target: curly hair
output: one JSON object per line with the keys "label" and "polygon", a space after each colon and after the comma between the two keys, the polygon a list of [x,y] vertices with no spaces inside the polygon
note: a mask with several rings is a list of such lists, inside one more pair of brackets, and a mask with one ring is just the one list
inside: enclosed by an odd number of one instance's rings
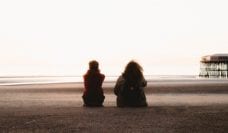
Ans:
{"label": "curly hair", "polygon": [[134,85],[138,83],[143,77],[143,72],[142,74],[143,69],[138,63],[134,61],[130,61],[125,68],[125,70],[122,75],[123,75],[124,79],[131,85]]}

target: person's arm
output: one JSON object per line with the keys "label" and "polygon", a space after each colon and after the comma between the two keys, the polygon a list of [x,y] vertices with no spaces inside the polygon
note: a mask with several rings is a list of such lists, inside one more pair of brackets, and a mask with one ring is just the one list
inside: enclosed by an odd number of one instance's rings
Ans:
{"label": "person's arm", "polygon": [[105,77],[105,75],[103,74],[101,74],[101,82],[100,84],[101,88],[100,86],[101,90],[100,90],[102,94],[104,93],[102,87]]}
{"label": "person's arm", "polygon": [[120,76],[117,81],[115,85],[114,90],[115,95],[117,95],[119,92],[122,86],[124,78],[123,80],[122,76]]}
{"label": "person's arm", "polygon": [[84,91],[83,96],[88,90],[87,91],[88,88],[88,82],[86,76],[86,75],[83,76],[84,84]]}

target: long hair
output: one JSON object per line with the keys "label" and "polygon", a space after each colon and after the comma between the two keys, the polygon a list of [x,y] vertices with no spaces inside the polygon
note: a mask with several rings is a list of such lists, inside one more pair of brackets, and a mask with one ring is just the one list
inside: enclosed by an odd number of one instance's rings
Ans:
{"label": "long hair", "polygon": [[143,77],[143,72],[142,74],[143,69],[138,63],[134,61],[130,61],[125,68],[125,70],[122,75],[127,82],[130,86],[134,86],[134,85],[139,83],[137,82],[140,82]]}

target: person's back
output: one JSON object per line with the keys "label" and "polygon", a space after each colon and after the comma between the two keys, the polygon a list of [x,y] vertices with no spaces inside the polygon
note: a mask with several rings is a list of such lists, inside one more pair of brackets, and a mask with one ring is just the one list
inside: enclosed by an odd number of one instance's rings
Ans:
{"label": "person's back", "polygon": [[147,106],[146,97],[145,98],[144,88],[147,84],[147,83],[142,74],[142,69],[140,65],[133,61],[132,61],[130,62],[129,62],[125,70],[125,71],[118,79],[114,89],[114,92],[117,96],[117,106],[120,107],[143,107]]}
{"label": "person's back", "polygon": [[84,76],[84,85],[85,89],[82,98],[83,96],[84,105],[87,106],[102,106],[104,99],[105,98],[103,93],[102,84],[104,80],[105,76],[102,74],[100,72],[98,68],[98,62],[94,61],[91,61],[89,65],[90,67],[90,68]]}

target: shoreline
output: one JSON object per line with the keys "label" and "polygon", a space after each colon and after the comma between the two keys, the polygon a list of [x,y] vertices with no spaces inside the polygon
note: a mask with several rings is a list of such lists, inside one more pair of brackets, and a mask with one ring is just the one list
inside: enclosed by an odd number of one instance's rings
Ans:
{"label": "shoreline", "polygon": [[[83,83],[83,77],[81,76],[14,76],[16,77],[12,76],[7,77],[0,77],[0,86],[9,85],[19,85],[38,84],[43,84],[62,83]],[[214,82],[220,82],[227,81],[228,83],[228,78],[205,78],[189,75],[146,75],[145,78],[148,82],[171,82],[176,81],[183,82],[187,81],[188,82],[203,82],[207,81]],[[118,76],[107,76],[104,81],[104,83],[115,83],[117,80]]]}
{"label": "shoreline", "polygon": [[[160,81],[155,80],[153,81],[149,81],[147,86],[145,89],[145,93],[149,94],[156,93],[203,93],[228,94],[228,80],[170,80],[158,80]],[[0,85],[0,91],[3,92],[19,93],[20,92],[61,92],[82,93],[84,88],[83,82],[64,82],[60,83],[53,83],[33,84],[28,84],[4,85]],[[104,93],[110,94],[113,93],[113,89],[115,85],[115,82],[104,82],[103,85]]]}

